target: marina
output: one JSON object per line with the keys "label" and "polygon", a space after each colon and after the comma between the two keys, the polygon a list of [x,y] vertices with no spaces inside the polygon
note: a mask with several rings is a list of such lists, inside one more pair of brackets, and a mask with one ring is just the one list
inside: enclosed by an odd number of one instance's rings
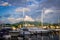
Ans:
{"label": "marina", "polygon": [[[48,30],[44,29],[40,29],[36,27],[33,28],[31,28],[31,30],[26,28],[22,28],[18,31],[19,30],[15,30],[9,31],[9,35],[4,35],[2,38],[3,40],[60,40],[60,33],[59,35],[60,29],[56,29],[52,30],[53,29]],[[4,36],[5,36],[5,37],[4,38]],[[0,38],[0,39],[1,39],[1,38]]]}

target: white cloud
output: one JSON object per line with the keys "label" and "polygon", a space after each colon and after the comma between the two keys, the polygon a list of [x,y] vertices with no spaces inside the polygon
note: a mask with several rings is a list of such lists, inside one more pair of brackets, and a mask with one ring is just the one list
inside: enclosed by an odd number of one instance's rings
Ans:
{"label": "white cloud", "polygon": [[30,18],[32,17],[26,16],[25,15],[24,21],[34,21],[34,19]]}
{"label": "white cloud", "polygon": [[25,21],[34,21],[34,19],[30,18],[32,17],[26,16],[23,18],[18,18],[10,17],[6,19],[12,24],[15,23],[17,23],[24,20]]}
{"label": "white cloud", "polygon": [[19,8],[21,7],[15,9],[16,12],[24,12],[22,11],[26,12],[29,12],[31,10],[28,8]]}
{"label": "white cloud", "polygon": [[23,20],[23,18],[9,18],[7,19],[11,24],[19,22]]}
{"label": "white cloud", "polygon": [[43,12],[46,14],[50,13],[51,12],[55,12],[51,9],[47,9]]}
{"label": "white cloud", "polygon": [[7,2],[4,2],[0,5],[3,6],[10,6],[12,5]]}

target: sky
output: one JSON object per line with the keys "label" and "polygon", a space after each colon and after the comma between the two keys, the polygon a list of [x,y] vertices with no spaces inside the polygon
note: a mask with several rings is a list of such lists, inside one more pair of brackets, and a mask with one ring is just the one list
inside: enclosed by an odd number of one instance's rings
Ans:
{"label": "sky", "polygon": [[42,14],[43,12],[43,22],[52,23],[58,23],[59,22],[60,24],[60,0],[0,0],[0,23],[12,23],[10,24],[21,22],[19,21],[23,21],[24,18],[24,21],[42,21],[41,18],[42,20]]}

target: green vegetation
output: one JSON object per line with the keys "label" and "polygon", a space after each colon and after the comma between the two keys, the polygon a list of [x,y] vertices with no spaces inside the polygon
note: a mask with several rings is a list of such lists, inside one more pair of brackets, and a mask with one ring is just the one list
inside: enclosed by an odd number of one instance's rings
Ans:
{"label": "green vegetation", "polygon": [[[26,22],[22,21],[21,22],[13,24],[0,24],[0,28],[1,26],[6,27],[13,27],[11,26],[18,27],[20,24],[23,28],[23,24],[28,24],[35,25],[37,28],[37,26],[41,26],[41,22],[32,22],[24,21]],[[53,26],[59,26],[60,24],[60,23],[58,24],[56,24],[44,23],[44,26],[50,26],[48,25]]]}

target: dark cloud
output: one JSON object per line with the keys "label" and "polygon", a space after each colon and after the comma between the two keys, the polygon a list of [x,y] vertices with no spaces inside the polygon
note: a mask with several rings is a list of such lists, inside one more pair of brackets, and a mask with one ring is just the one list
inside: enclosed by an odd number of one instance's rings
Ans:
{"label": "dark cloud", "polygon": [[56,12],[45,15],[44,22],[54,23],[58,23],[58,18],[60,21],[60,13],[54,13]]}
{"label": "dark cloud", "polygon": [[49,8],[53,7],[58,8],[60,9],[60,0],[45,0],[47,1],[42,1],[44,2],[40,3],[44,9],[45,6],[45,8]]}

